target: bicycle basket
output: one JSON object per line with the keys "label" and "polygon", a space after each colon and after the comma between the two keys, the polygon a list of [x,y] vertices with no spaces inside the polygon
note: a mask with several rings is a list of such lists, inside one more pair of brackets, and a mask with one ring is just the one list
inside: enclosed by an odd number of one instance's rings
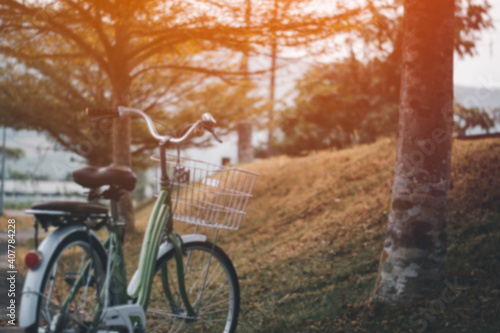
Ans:
{"label": "bicycle basket", "polygon": [[179,158],[175,155],[167,155],[167,171],[172,182],[173,189],[172,196],[174,219],[180,221],[197,225],[234,230],[239,229],[241,221],[244,215],[256,178],[259,174],[231,167],[226,167],[186,158]]}

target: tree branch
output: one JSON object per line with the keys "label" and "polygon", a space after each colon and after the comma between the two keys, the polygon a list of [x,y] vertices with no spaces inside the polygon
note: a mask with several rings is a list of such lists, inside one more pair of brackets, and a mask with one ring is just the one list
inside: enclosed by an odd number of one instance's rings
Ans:
{"label": "tree branch", "polygon": [[233,76],[254,75],[262,74],[268,72],[268,70],[262,70],[249,72],[241,71],[234,71],[236,72],[218,70],[214,70],[198,67],[182,65],[158,65],[160,66],[148,67],[140,70],[132,74],[131,77],[134,78],[150,70],[167,69],[183,70],[201,73],[209,75],[221,77],[222,76]]}
{"label": "tree branch", "polygon": [[94,28],[102,43],[107,54],[108,52],[108,55],[111,51],[111,44],[107,36],[99,23],[102,23],[97,21],[96,21],[94,17],[87,11],[85,10],[80,6],[72,1],[68,0],[63,0],[67,3],[72,7],[74,8],[88,20]]}
{"label": "tree branch", "polygon": [[69,58],[83,58],[86,56],[82,53],[68,53],[50,54],[46,54],[28,55],[23,53],[19,53],[10,48],[0,46],[0,52],[2,52],[18,59],[28,59],[32,60],[39,59],[46,59]]}
{"label": "tree branch", "polygon": [[[86,53],[96,61],[100,65],[102,69],[108,73],[110,72],[109,64],[105,60],[102,55],[89,45],[79,36],[68,28],[61,24],[57,22],[49,16],[47,16],[47,25],[43,28],[47,30],[52,30],[58,33],[63,37],[76,43],[80,48],[80,49]],[[10,8],[16,9],[26,14],[31,15],[36,15],[39,9],[33,9],[26,6],[14,0],[0,0],[0,5],[4,5]],[[42,28],[34,27],[39,30]]]}

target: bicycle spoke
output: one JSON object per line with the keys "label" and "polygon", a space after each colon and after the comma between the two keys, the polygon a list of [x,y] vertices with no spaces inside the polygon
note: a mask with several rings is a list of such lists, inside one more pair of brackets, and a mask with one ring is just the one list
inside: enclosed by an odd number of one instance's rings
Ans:
{"label": "bicycle spoke", "polygon": [[[76,311],[77,312],[81,311],[80,310],[80,308],[85,309],[85,306],[87,302],[86,295],[87,297],[88,287],[89,283],[92,276],[92,274],[87,274],[87,281],[86,281],[82,296],[83,302],[83,304],[77,306]],[[89,273],[91,273],[90,271]],[[91,261],[90,262],[91,264]]]}
{"label": "bicycle spoke", "polygon": [[[212,297],[209,298],[205,303],[209,302],[214,297],[219,293],[214,292]],[[216,279],[214,279],[210,281],[209,287],[212,285],[215,280]],[[218,274],[216,278],[217,278],[223,273],[222,269],[219,274]],[[224,286],[222,285],[223,286],[220,285],[218,289],[216,291],[220,289],[220,288]],[[228,281],[223,281],[223,285],[224,284]],[[207,288],[205,289],[209,290],[209,288]],[[200,302],[201,304],[201,299]]]}
{"label": "bicycle spoke", "polygon": [[212,323],[213,322],[224,322],[227,320],[223,319],[217,319],[213,320],[198,320],[198,322]]}
{"label": "bicycle spoke", "polygon": [[[209,281],[208,285],[205,285],[206,289],[209,289],[213,282],[219,278],[222,273],[223,275],[224,271],[221,269],[218,273],[216,277],[212,276],[218,271],[214,269],[210,278],[208,279]],[[220,267],[220,264],[218,264],[218,267]]]}
{"label": "bicycle spoke", "polygon": [[201,317],[209,315],[216,313],[223,313],[227,311],[225,310],[217,310],[215,311],[205,312],[198,317]]}
{"label": "bicycle spoke", "polygon": [[[186,312],[172,313],[165,296],[157,295],[150,301],[150,307],[147,312],[148,331],[155,332],[234,332],[234,315],[238,312],[233,308],[236,301],[234,294],[234,287],[237,282],[229,281],[226,268],[220,258],[215,256],[214,247],[208,243],[203,243],[199,247],[186,245],[187,254],[184,258],[185,268],[184,266],[186,288],[188,292],[188,298],[192,306],[196,306],[198,309],[196,318],[187,318]],[[180,297],[175,260],[172,252],[167,263],[168,281],[179,309],[185,309]],[[153,281],[153,289],[162,291],[161,275],[159,271]]]}
{"label": "bicycle spoke", "polygon": [[[230,289],[228,288],[224,290],[219,291],[220,289],[220,288],[215,292],[214,292],[210,298],[204,303],[207,304],[217,295],[224,291],[225,291]],[[202,308],[202,309],[206,309],[207,307],[205,304]],[[224,284],[227,282],[222,283]],[[200,310],[201,312],[201,309]]]}
{"label": "bicycle spoke", "polygon": [[[209,305],[204,306],[201,308],[199,309],[201,310],[199,311],[208,309],[216,305],[227,303],[230,299],[231,298],[227,298],[222,300],[221,300],[214,303],[210,303]],[[227,290],[229,290],[228,288]]]}
{"label": "bicycle spoke", "polygon": [[[75,240],[57,252],[53,262],[49,268],[49,272],[46,278],[45,285],[41,292],[42,298],[38,324],[39,331],[48,330],[50,326],[56,324],[59,332],[86,332],[91,329],[90,324],[99,303],[100,283],[104,280],[100,278],[105,272],[102,260],[98,262],[93,258],[100,258],[93,253],[93,249],[86,240]],[[88,239],[87,234],[83,234],[84,239]],[[58,323],[52,323],[55,319]]]}
{"label": "bicycle spoke", "polygon": [[192,293],[193,289],[194,289],[198,286],[198,282],[201,281],[202,277],[206,275],[205,272],[205,268],[208,269],[208,267],[207,265],[203,265],[203,269],[200,272],[197,279],[193,282],[193,286],[190,288],[189,293],[190,294]]}

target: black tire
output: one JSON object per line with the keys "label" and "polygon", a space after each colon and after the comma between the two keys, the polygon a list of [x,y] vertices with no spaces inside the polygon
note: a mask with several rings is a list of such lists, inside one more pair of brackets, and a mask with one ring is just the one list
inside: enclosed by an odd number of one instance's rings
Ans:
{"label": "black tire", "polygon": [[[57,246],[49,260],[49,264],[43,275],[43,280],[39,300],[37,308],[37,319],[34,331],[39,332],[45,328],[47,332],[55,332],[59,333],[70,332],[89,332],[95,309],[99,303],[99,295],[105,280],[107,256],[105,251],[98,239],[84,231],[77,231],[65,237]],[[61,316],[59,312],[61,306],[76,279],[84,271],[86,264],[90,263],[87,278],[70,303],[65,314]]]}
{"label": "black tire", "polygon": [[[175,251],[172,249],[157,260],[156,271],[152,284],[150,302],[146,313],[148,332],[224,332],[231,333],[235,332],[239,313],[240,299],[240,293],[238,279],[233,265],[227,255],[218,247],[209,242],[192,242],[184,245],[185,253],[183,257],[186,286],[189,300],[197,315],[197,319],[193,320],[188,318],[178,291],[177,274],[175,258]],[[176,314],[173,314],[173,310],[165,295],[162,282],[161,266],[166,264],[169,284],[177,309]],[[214,254],[208,265],[210,254]],[[202,281],[206,281],[204,289]],[[186,263],[189,259],[189,264],[186,268]],[[208,271],[203,268],[208,266]]]}

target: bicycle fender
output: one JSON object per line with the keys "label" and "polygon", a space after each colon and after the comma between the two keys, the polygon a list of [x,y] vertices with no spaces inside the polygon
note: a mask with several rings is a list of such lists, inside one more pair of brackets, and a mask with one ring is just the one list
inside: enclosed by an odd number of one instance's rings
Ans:
{"label": "bicycle fender", "polygon": [[[57,229],[44,239],[38,249],[42,256],[42,259],[39,265],[36,269],[30,269],[27,274],[25,279],[20,303],[19,320],[19,326],[28,328],[36,323],[37,314],[36,312],[40,295],[39,293],[41,289],[43,281],[43,275],[49,264],[50,259],[56,250],[58,244],[73,233],[82,231],[87,232],[87,227],[79,225],[73,225]],[[94,233],[90,231],[90,234],[93,238],[93,246],[97,246],[101,243]],[[28,332],[29,328],[25,331]]]}
{"label": "bicycle fender", "polygon": [[[207,238],[205,235],[197,234],[190,234],[181,236],[182,242],[184,244],[195,242],[205,242]],[[158,252],[157,259],[161,258],[165,254],[173,248],[172,244],[168,242],[165,242],[160,245]],[[134,289],[137,281],[138,275],[138,271],[136,271],[131,279],[129,284],[127,288],[127,293],[130,295]]]}

